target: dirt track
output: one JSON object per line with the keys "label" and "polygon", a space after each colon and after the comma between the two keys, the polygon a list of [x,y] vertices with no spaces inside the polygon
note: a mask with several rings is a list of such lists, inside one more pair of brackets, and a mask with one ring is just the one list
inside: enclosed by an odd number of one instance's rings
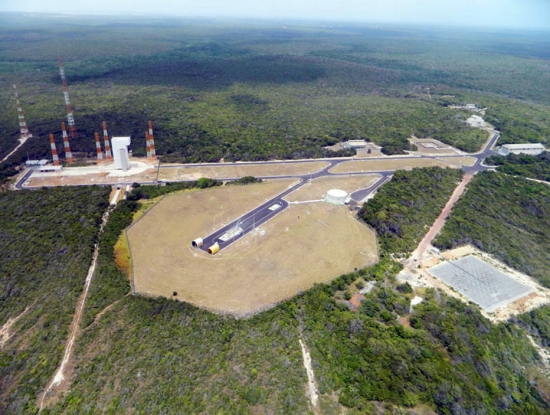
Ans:
{"label": "dirt track", "polygon": [[435,237],[441,230],[445,224],[445,222],[455,204],[463,193],[466,186],[473,177],[471,174],[465,174],[462,181],[456,188],[437,219],[431,227],[418,246],[416,250],[412,253],[411,258],[416,259],[421,259],[424,253]]}
{"label": "dirt track", "polygon": [[[40,398],[39,409],[39,413],[43,410],[45,401],[52,398],[51,394],[55,388],[62,386],[62,390],[68,387],[66,368],[69,364],[76,339],[80,331],[80,322],[82,317],[85,304],[90,285],[95,272],[99,250],[99,243],[95,243],[95,247],[92,262],[88,271],[83,291],[78,301],[75,313],[69,331],[68,339],[62,361],[54,376]],[[99,232],[101,234],[108,219],[110,211],[108,209],[103,216]]]}

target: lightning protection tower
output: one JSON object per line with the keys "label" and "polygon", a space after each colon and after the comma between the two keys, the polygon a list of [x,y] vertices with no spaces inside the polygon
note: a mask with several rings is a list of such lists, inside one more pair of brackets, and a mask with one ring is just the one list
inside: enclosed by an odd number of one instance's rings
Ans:
{"label": "lightning protection tower", "polygon": [[50,143],[53,161],[54,166],[59,166],[60,164],[59,159],[56,148],[54,140],[54,136],[53,134],[49,134]]}
{"label": "lightning protection tower", "polygon": [[111,161],[113,160],[112,156],[111,147],[109,141],[108,133],[107,130],[106,123],[104,120],[102,124],[103,130],[104,141],[105,149],[105,158],[107,162]]}
{"label": "lightning protection tower", "polygon": [[67,117],[69,128],[70,137],[75,138],[76,136],[76,128],[71,106],[68,90],[63,63],[61,59],[62,58],[58,58],[59,69],[62,82],[64,99],[66,107]]}
{"label": "lightning protection tower", "polygon": [[152,122],[150,120],[148,123],[149,130],[148,131],[149,138],[148,153],[148,158],[151,160],[156,160],[156,154],[154,142],[154,138],[152,126]]}
{"label": "lightning protection tower", "polygon": [[62,122],[62,133],[64,145],[65,156],[67,164],[71,164],[73,163],[73,159],[72,154],[69,143],[69,139],[67,134],[66,127],[64,122]]}
{"label": "lightning protection tower", "polygon": [[32,137],[32,135],[29,131],[27,127],[24,115],[21,106],[18,95],[17,89],[15,83],[13,86],[14,90],[14,94],[16,99],[17,107],[19,122],[21,137],[22,139],[26,139]]}
{"label": "lightning protection tower", "polygon": [[95,139],[97,156],[98,164],[102,164],[103,162],[103,154],[100,141],[99,134],[98,132],[95,132]]}

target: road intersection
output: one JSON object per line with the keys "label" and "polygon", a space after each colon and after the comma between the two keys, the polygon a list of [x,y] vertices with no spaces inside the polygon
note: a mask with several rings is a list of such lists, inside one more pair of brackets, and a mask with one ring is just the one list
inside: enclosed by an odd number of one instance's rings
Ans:
{"label": "road intersection", "polygon": [[[467,174],[474,174],[480,171],[492,168],[483,164],[484,159],[491,155],[497,154],[493,149],[500,135],[498,131],[491,130],[492,135],[480,152],[474,154],[440,155],[424,155],[390,156],[373,158],[369,157],[350,157],[280,161],[238,162],[238,166],[255,165],[288,165],[302,163],[317,163],[322,160],[329,164],[313,173],[264,176],[255,176],[263,180],[278,179],[295,179],[299,181],[283,192],[237,219],[202,238],[204,243],[200,248],[207,253],[209,247],[218,242],[220,251],[254,230],[287,208],[289,204],[284,198],[305,184],[321,177],[339,177],[380,175],[380,179],[368,188],[357,190],[351,194],[351,199],[359,203],[375,192],[385,183],[391,179],[395,169],[375,171],[366,171],[338,173],[330,171],[340,164],[351,161],[398,160],[426,159],[450,161],[468,156],[476,159],[472,166],[461,166]],[[234,166],[236,163],[203,163],[201,164],[181,164],[159,165],[157,169],[181,169],[201,167],[213,167]],[[30,169],[18,179],[14,187],[18,189],[35,189],[42,186],[26,186],[25,184],[35,170]],[[116,182],[117,187],[131,185],[134,181],[127,182]],[[141,184],[159,184],[155,181],[137,181]],[[234,177],[218,178],[223,181],[233,181]],[[235,235],[225,240],[222,236],[229,233]]]}

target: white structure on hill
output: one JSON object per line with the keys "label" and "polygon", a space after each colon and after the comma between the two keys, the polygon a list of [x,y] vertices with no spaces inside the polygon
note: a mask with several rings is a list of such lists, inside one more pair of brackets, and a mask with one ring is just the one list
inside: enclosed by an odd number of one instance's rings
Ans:
{"label": "white structure on hill", "polygon": [[500,153],[506,156],[511,153],[516,154],[539,155],[545,151],[544,145],[540,143],[534,144],[505,144],[501,146]]}
{"label": "white structure on hill", "polygon": [[128,147],[131,142],[131,137],[113,137],[111,141],[112,143],[112,149],[114,161],[115,168],[120,170],[127,171],[130,166],[129,160]]}

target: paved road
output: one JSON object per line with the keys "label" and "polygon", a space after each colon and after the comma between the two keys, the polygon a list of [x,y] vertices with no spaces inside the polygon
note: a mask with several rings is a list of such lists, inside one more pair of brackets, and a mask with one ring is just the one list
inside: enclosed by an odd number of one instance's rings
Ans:
{"label": "paved road", "polygon": [[[393,160],[418,159],[420,156],[395,156],[380,158],[363,158],[351,157],[281,161],[244,162],[234,163],[177,164],[160,166],[160,169],[196,167],[213,167],[243,165],[266,165],[281,164],[314,163],[321,161],[329,162],[327,166],[315,172],[301,175],[257,176],[263,179],[299,179],[300,182],[227,225],[226,225],[205,237],[197,234],[197,238],[202,237],[204,242],[201,249],[205,251],[212,245],[217,242],[221,250],[250,232],[287,208],[289,204],[283,198],[310,180],[327,176],[363,176],[377,174],[383,176],[376,183],[365,189],[358,190],[350,195],[352,199],[359,202],[363,200],[370,194],[376,191],[385,183],[390,180],[395,170],[346,173],[331,173],[330,170],[339,164],[353,160]],[[463,166],[463,170],[470,175],[491,168],[482,164],[483,160],[487,157],[497,153],[492,150],[500,135],[496,130],[493,134],[483,149],[476,154],[454,155],[441,155],[435,156],[423,155],[419,158],[438,159],[450,159],[468,156],[475,157],[476,161],[473,166]],[[238,224],[243,230],[242,234],[224,242],[219,239],[222,235],[235,228]],[[14,186],[18,189],[31,189],[39,187],[22,187],[34,171],[29,169]],[[131,185],[133,181],[115,184],[121,186]],[[275,210],[269,210],[274,205],[280,206]],[[235,178],[223,178],[219,180],[235,180]],[[141,184],[155,184],[155,182],[141,182]]]}
{"label": "paved road", "polygon": [[[244,215],[203,238],[204,243],[201,249],[207,253],[208,248],[217,242],[221,250],[242,237],[251,232],[256,228],[287,208],[289,204],[283,198],[300,187],[307,182],[303,180],[261,205],[252,210]],[[225,242],[218,239],[227,232],[238,227],[242,228],[243,233]],[[275,210],[270,210],[271,207],[280,206]],[[197,237],[201,237],[199,234]]]}
{"label": "paved road", "polygon": [[[276,176],[276,178],[295,178],[299,177],[302,180],[297,184],[246,214],[240,218],[221,228],[204,238],[204,245],[200,248],[207,253],[209,247],[217,242],[220,248],[220,251],[230,245],[287,208],[289,204],[283,198],[301,186],[309,180],[325,176],[348,176],[378,174],[382,176],[376,183],[365,189],[362,189],[351,194],[352,199],[358,201],[364,200],[368,195],[376,191],[384,184],[391,179],[394,171],[381,171],[333,174],[328,171],[338,164],[347,161],[353,158],[345,158],[337,160],[328,159],[329,165],[315,173],[299,176]],[[483,165],[482,161],[490,155],[497,154],[492,149],[499,137],[499,133],[495,131],[484,148],[478,153],[471,156],[477,159],[473,166],[464,166],[463,168],[468,175],[472,175],[479,171],[489,169],[489,167]],[[227,232],[236,228],[238,226],[243,229],[243,233],[225,241],[218,239]],[[268,208],[277,204],[280,206],[277,210],[273,211]],[[413,157],[395,157],[387,159],[394,159],[413,158]],[[455,158],[464,156],[448,156],[444,158]],[[265,162],[264,164],[281,163],[279,162]],[[274,177],[262,177],[265,179]]]}

